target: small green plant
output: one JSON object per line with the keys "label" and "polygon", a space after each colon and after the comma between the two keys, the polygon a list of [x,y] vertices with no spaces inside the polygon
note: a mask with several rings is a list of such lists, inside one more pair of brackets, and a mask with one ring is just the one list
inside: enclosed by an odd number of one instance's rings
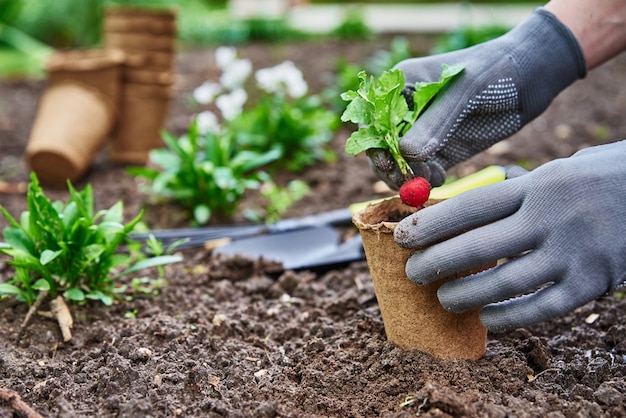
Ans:
{"label": "small green plant", "polygon": [[431,101],[443,87],[464,69],[464,65],[458,64],[450,66],[444,64],[439,80],[434,82],[417,82],[413,93],[412,107],[408,104],[403,92],[405,84],[405,76],[401,70],[395,69],[383,72],[380,77],[368,76],[364,70],[357,75],[360,81],[358,90],[349,90],[341,95],[342,99],[349,102],[341,118],[345,122],[351,122],[361,125],[357,131],[353,132],[346,142],[346,152],[353,155],[363,152],[371,148],[381,148],[389,151],[403,174],[411,173],[411,168],[400,152],[399,145],[399,138],[406,133]]}
{"label": "small green plant", "polygon": [[246,210],[244,216],[254,222],[260,222],[273,223],[283,218],[288,209],[296,202],[300,200],[310,192],[310,188],[305,182],[298,180],[293,180],[288,183],[286,187],[281,187],[270,179],[260,188],[260,195],[268,202],[261,210],[257,209]]}
{"label": "small green plant", "polygon": [[3,231],[6,242],[0,243],[0,251],[12,258],[8,263],[15,267],[15,276],[8,281],[0,284],[0,295],[14,295],[19,300],[32,305],[40,292],[47,292],[52,300],[60,295],[73,302],[81,302],[87,300],[97,300],[107,305],[112,305],[117,281],[122,276],[142,269],[181,261],[181,256],[165,255],[137,260],[118,251],[120,246],[131,241],[130,233],[142,217],[142,212],[127,224],[123,224],[123,205],[120,201],[109,209],[95,212],[92,187],[88,185],[80,193],[68,182],[70,197],[65,204],[59,201],[53,202],[46,197],[35,174],[32,172],[27,194],[28,211],[22,213],[19,222],[0,205],[0,211],[10,224]]}
{"label": "small green plant", "polygon": [[289,60],[275,66],[257,70],[254,74],[254,88],[249,88],[248,78],[252,73],[252,65],[249,60],[238,58],[236,49],[228,47],[221,47],[216,50],[216,62],[222,73],[218,82],[206,81],[194,91],[193,96],[196,102],[208,108],[199,113],[200,131],[228,132],[234,137],[237,147],[258,152],[278,151],[280,155],[272,166],[297,171],[318,161],[330,162],[336,157],[328,144],[339,124],[334,112],[330,110],[320,95],[309,94],[308,87],[301,71]]}
{"label": "small green plant", "polygon": [[315,96],[304,97],[294,100],[282,94],[270,94],[264,93],[255,107],[242,113],[229,126],[236,136],[238,144],[247,149],[264,151],[271,150],[277,150],[281,155],[275,164],[293,172],[297,172],[317,161],[332,162],[335,158],[334,152],[325,145],[332,139],[333,130],[337,123],[335,114],[326,109],[319,98]]}
{"label": "small green plant", "polygon": [[364,15],[361,9],[357,7],[348,7],[340,24],[330,32],[331,35],[344,39],[363,39],[371,37],[373,33],[372,29],[367,24],[365,20]]}
{"label": "small green plant", "polygon": [[279,150],[271,150],[263,153],[247,150],[239,150],[236,146],[232,133],[225,131],[219,132],[207,131],[203,136],[198,130],[197,118],[193,120],[187,133],[178,139],[167,132],[162,133],[166,148],[151,150],[150,159],[155,167],[130,167],[129,172],[136,176],[146,178],[150,182],[149,191],[152,195],[173,200],[191,212],[196,224],[206,224],[212,217],[231,219],[246,190],[259,188],[263,181],[259,169],[280,157]]}

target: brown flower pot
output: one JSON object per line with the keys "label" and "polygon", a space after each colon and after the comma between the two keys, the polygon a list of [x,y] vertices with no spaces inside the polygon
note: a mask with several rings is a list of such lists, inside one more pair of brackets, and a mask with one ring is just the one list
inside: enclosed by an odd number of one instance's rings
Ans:
{"label": "brown flower pot", "polygon": [[438,301],[437,290],[442,283],[456,277],[450,277],[425,286],[416,285],[406,276],[405,265],[412,252],[397,245],[393,236],[393,232],[399,220],[415,212],[415,208],[404,205],[399,198],[392,198],[376,204],[371,204],[354,215],[353,220],[360,232],[383,321],[387,338],[400,347],[406,349],[418,349],[440,358],[448,359],[459,358],[476,360],[485,353],[486,347],[487,331],[480,321],[478,310],[457,314],[445,310]]}
{"label": "brown flower pot", "polygon": [[125,51],[126,58],[125,63],[128,69],[132,69],[136,68],[141,69],[157,71],[167,71],[172,72],[174,68],[176,56],[175,52],[148,51],[144,51],[128,48]]}
{"label": "brown flower pot", "polygon": [[67,81],[79,83],[88,88],[92,89],[104,99],[112,112],[117,112],[121,88],[121,78],[125,57],[123,51],[112,49],[92,49],[88,50],[81,50],[59,51],[53,54],[46,63],[46,68],[49,85],[53,85]]}
{"label": "brown flower pot", "polygon": [[176,39],[172,36],[166,35],[155,35],[147,33],[117,33],[105,32],[104,34],[105,44],[107,48],[117,48],[122,50],[131,49],[140,49],[146,51],[150,51],[171,52],[175,50]]}
{"label": "brown flower pot", "polygon": [[125,163],[144,164],[148,161],[150,149],[162,147],[161,131],[165,125],[173,92],[170,86],[143,84],[125,83],[121,102],[122,114],[110,144],[109,155],[110,160]]}
{"label": "brown flower pot", "polygon": [[174,82],[174,74],[169,71],[156,71],[140,68],[126,68],[124,72],[124,82],[128,83],[156,85],[171,86]]}
{"label": "brown flower pot", "polygon": [[105,10],[104,32],[117,32],[128,33],[136,32],[156,34],[171,35],[176,33],[176,12],[172,10],[152,9],[125,7],[110,7]]}
{"label": "brown flower pot", "polygon": [[48,77],[49,84],[41,97],[37,115],[33,125],[26,150],[26,159],[29,166],[38,176],[42,183],[63,186],[68,179],[73,182],[81,178],[88,168],[96,154],[103,145],[114,127],[118,112],[120,89],[120,78],[123,55],[118,51],[90,50],[82,51],[59,52],[52,56],[47,63]]}
{"label": "brown flower pot", "polygon": [[106,47],[125,51],[126,61],[123,76],[122,114],[110,144],[109,156],[111,160],[123,163],[144,164],[149,160],[149,151],[162,146],[161,130],[164,128],[173,92],[176,37],[176,12],[169,9],[155,9],[120,6],[105,9],[104,38]]}
{"label": "brown flower pot", "polygon": [[155,70],[164,70],[173,71],[175,60],[176,21],[176,12],[169,9],[154,9],[127,7],[122,6],[106,8],[104,22],[104,36],[106,48],[118,48],[124,51],[127,57],[126,62],[127,67]]}

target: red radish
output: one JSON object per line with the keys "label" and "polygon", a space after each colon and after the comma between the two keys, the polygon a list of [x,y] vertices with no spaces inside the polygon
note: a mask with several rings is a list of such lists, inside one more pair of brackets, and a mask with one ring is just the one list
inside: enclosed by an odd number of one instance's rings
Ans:
{"label": "red radish", "polygon": [[430,192],[430,184],[424,177],[416,177],[404,183],[400,188],[399,193],[401,199],[404,204],[414,207],[419,208],[428,200]]}

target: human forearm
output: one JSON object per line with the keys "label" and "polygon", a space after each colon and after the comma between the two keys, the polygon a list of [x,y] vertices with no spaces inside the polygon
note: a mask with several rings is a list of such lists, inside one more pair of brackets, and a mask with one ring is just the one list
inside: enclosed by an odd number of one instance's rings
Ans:
{"label": "human forearm", "polygon": [[551,0],[545,7],[570,29],[578,41],[584,54],[588,69],[593,69],[626,49],[626,0],[602,0],[598,1],[588,0]]}

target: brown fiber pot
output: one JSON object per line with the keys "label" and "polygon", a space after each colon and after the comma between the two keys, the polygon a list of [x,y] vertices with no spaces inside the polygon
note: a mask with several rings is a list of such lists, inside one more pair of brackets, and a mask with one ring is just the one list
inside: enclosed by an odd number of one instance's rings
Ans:
{"label": "brown fiber pot", "polygon": [[175,63],[176,23],[176,11],[168,9],[155,9],[121,6],[107,8],[105,12],[103,36],[106,48],[117,48],[123,50],[126,55],[126,63],[127,67],[154,71],[161,70],[173,71]]}
{"label": "brown fiber pot", "polygon": [[104,34],[105,44],[107,48],[115,48],[123,50],[132,49],[140,49],[144,51],[148,51],[171,52],[175,51],[176,40],[175,37],[168,35],[155,35],[147,33],[119,33],[105,32]]}
{"label": "brown fiber pot", "polygon": [[162,143],[161,131],[165,125],[173,92],[171,86],[129,83],[125,83],[121,103],[122,114],[110,143],[109,158],[114,161],[123,163],[144,164],[148,161],[150,150],[161,147]]}
{"label": "brown fiber pot", "polygon": [[48,85],[40,100],[37,115],[33,124],[25,154],[28,165],[38,176],[42,183],[63,186],[67,180],[74,182],[80,179],[89,167],[97,152],[101,149],[114,127],[119,111],[120,83],[123,55],[120,51],[102,50],[57,52],[47,61]]}
{"label": "brown fiber pot", "polygon": [[[450,359],[458,358],[476,360],[484,354],[486,349],[487,331],[479,320],[479,309],[459,314],[451,313],[443,308],[437,299],[437,289],[443,283],[456,277],[450,277],[425,286],[416,285],[406,276],[405,265],[412,252],[397,245],[393,236],[393,232],[399,220],[415,212],[415,208],[404,205],[399,198],[391,198],[366,207],[353,216],[353,222],[360,231],[367,260],[386,333],[388,339],[400,347],[406,349],[418,349],[439,358]],[[428,206],[437,202],[427,202]]]}
{"label": "brown fiber pot", "polygon": [[138,8],[128,7],[110,7],[105,10],[104,29],[105,32],[127,33],[148,33],[158,35],[171,35],[175,34],[177,30],[176,21],[176,12],[172,10]]}

